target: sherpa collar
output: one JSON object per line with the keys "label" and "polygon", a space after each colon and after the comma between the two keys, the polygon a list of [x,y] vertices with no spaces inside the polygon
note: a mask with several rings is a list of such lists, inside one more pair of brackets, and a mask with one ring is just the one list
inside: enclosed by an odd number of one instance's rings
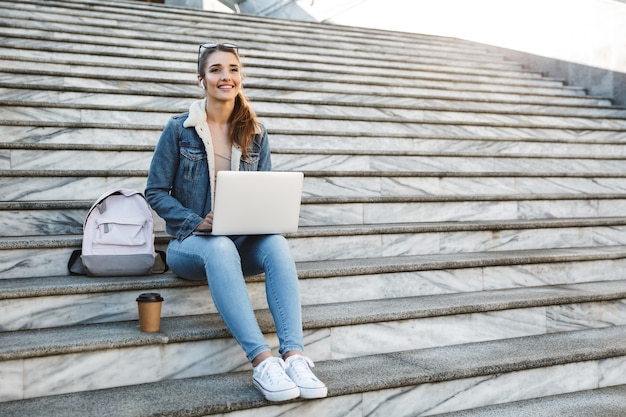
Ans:
{"label": "sherpa collar", "polygon": [[190,127],[194,127],[202,123],[206,122],[206,99],[194,101],[190,106],[188,118],[185,121],[183,125],[186,128]]}

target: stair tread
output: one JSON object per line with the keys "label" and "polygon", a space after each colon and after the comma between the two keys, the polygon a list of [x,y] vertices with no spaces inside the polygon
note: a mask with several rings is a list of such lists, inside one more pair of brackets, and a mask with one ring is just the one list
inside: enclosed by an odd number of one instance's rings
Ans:
{"label": "stair tread", "polygon": [[[551,263],[573,261],[588,261],[606,259],[626,258],[626,246],[593,247],[484,252],[402,256],[298,262],[296,266],[300,279],[333,277],[442,269],[463,268],[540,263]],[[113,291],[184,287],[203,285],[202,281],[190,281],[179,278],[170,273],[145,276],[120,277],[55,276],[51,277],[5,279],[0,280],[0,299],[7,299],[42,296],[97,293],[104,291]]]}
{"label": "stair tread", "polygon": [[[317,362],[315,373],[328,385],[330,397],[448,381],[456,379],[505,373],[582,361],[593,361],[626,355],[626,325],[605,328],[517,338],[375,355],[333,361]],[[249,371],[166,381],[139,385],[37,398],[0,404],[0,410],[6,415],[64,417],[106,415],[141,417],[152,415],[171,416],[200,416],[223,413],[276,404],[265,401],[252,385]]]}
{"label": "stair tread", "polygon": [[[452,315],[569,304],[626,299],[626,280],[609,281],[539,287],[446,294],[316,305],[303,306],[303,326],[305,330]],[[162,317],[160,333],[143,333],[138,331],[137,320],[19,331],[0,333],[0,360],[10,360],[154,344],[163,344],[229,337],[227,329],[216,313],[190,316]],[[271,316],[268,310],[257,311],[260,327],[266,333],[274,332]]]}

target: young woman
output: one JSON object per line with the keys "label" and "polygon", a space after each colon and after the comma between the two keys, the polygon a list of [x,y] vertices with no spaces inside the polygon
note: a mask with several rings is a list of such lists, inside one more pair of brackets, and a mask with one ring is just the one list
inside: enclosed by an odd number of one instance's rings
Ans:
{"label": "young woman", "polygon": [[[298,279],[294,261],[286,240],[282,235],[216,236],[198,233],[212,230],[212,211],[217,172],[223,170],[270,171],[271,167],[268,133],[258,122],[242,91],[242,68],[237,46],[230,43],[206,43],[199,46],[198,61],[198,84],[205,90],[206,98],[192,103],[188,112],[172,117],[166,125],[155,150],[151,164],[145,194],[151,206],[166,222],[166,230],[173,238],[167,248],[168,265],[180,277],[193,280],[207,280],[215,306],[227,327],[244,351],[253,368],[253,383],[269,401],[281,401],[297,398],[319,398],[327,396],[327,388],[312,372],[313,362],[303,355],[303,337]],[[243,277],[265,272],[267,299],[275,324],[279,341],[281,358],[273,357],[256,320]],[[254,215],[253,201],[250,207],[250,215]]]}

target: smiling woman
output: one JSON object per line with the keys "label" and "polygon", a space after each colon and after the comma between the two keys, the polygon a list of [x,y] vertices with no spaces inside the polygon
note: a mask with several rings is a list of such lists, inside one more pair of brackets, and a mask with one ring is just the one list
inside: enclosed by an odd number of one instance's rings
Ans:
{"label": "smiling woman", "polygon": [[[253,366],[253,383],[269,401],[284,401],[300,396],[304,398],[319,398],[327,396],[327,387],[312,373],[313,361],[302,355],[304,346],[298,276],[288,242],[282,235],[248,235],[226,236],[212,235],[214,199],[218,170],[247,171],[271,171],[269,140],[265,128],[259,123],[242,90],[242,68],[237,46],[231,43],[206,43],[199,46],[197,83],[205,92],[205,98],[192,103],[188,112],[172,117],[166,125],[157,144],[150,167],[145,195],[153,210],[165,220],[167,232],[173,237],[167,248],[168,265],[176,275],[189,280],[207,280],[216,309]],[[279,341],[280,358],[273,356],[256,319],[243,277],[265,273],[266,294]],[[253,200],[247,208],[248,216],[254,216]]]}

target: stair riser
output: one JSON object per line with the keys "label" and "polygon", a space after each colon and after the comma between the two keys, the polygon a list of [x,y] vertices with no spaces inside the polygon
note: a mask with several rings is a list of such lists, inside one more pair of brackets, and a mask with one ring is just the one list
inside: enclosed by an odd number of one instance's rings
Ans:
{"label": "stair riser", "polygon": [[[531,194],[553,194],[566,195],[571,194],[573,199],[585,194],[622,194],[626,188],[626,176],[613,178],[595,177],[590,173],[588,178],[560,177],[555,172],[555,177],[522,177],[504,176],[500,177],[476,176],[469,172],[467,177],[459,176],[438,176],[433,172],[433,176],[399,177],[352,176],[336,177],[330,173],[326,176],[305,176],[303,191],[305,202],[307,197],[352,197],[356,198],[371,197],[388,197],[419,196],[436,198],[440,196],[460,197],[491,196],[507,196],[507,199],[517,194],[524,196]],[[100,176],[82,177],[36,177],[15,177],[0,178],[0,192],[7,201],[30,201],[53,200],[60,201],[80,200],[89,201],[94,200],[105,191],[120,186],[145,191],[146,177],[104,177]]]}
{"label": "stair riser", "polygon": [[[350,128],[368,125],[370,132],[380,134],[402,132],[402,128],[422,129],[426,125],[431,128],[436,127],[444,129],[446,124],[487,126],[496,129],[536,129],[540,128],[557,129],[601,129],[626,130],[626,121],[622,119],[600,119],[576,117],[526,116],[499,114],[455,112],[395,109],[392,115],[375,108],[353,108],[342,106],[297,105],[285,109],[280,103],[259,103],[256,110],[261,120],[272,120],[271,127],[277,128],[278,120],[294,128],[319,131],[317,123],[331,131],[351,131]],[[172,115],[186,111],[189,107],[174,108],[170,111],[165,112],[159,108],[158,112],[145,109],[132,111],[124,110],[112,110],[88,108],[38,107],[4,106],[3,120],[18,122],[29,122],[35,120],[39,122],[94,123],[120,124],[125,127],[136,126],[163,126]],[[564,133],[556,131],[548,139]],[[328,117],[329,120],[317,120],[321,117]],[[398,121],[404,117],[406,122]],[[343,122],[342,118],[350,119]],[[293,118],[294,114],[300,117]]]}
{"label": "stair riser", "polygon": [[[524,157],[454,156],[355,155],[345,154],[328,155],[324,154],[291,154],[276,152],[272,155],[273,170],[324,171],[407,172],[406,171],[439,173],[448,172],[486,173],[491,172],[509,173],[514,168],[516,172],[533,172],[582,174],[600,172],[626,174],[626,165],[623,159],[586,159],[582,157],[577,159],[525,158]],[[0,150],[0,169],[11,170],[148,170],[153,156],[153,151],[106,151],[38,150]]]}
{"label": "stair riser", "polygon": [[381,234],[300,238],[290,238],[290,245],[297,261],[311,261],[341,259],[375,258],[380,257],[479,252],[580,247],[587,247],[626,244],[626,226],[616,226],[614,227],[567,228],[515,230],[489,230],[483,231]]}
{"label": "stair riser", "polygon": [[[316,136],[312,134],[298,135],[286,133],[270,133],[270,143],[275,152],[291,149],[302,149],[355,151],[400,151],[425,152],[440,152],[444,154],[454,152],[463,152],[469,154],[481,153],[486,154],[553,156],[577,156],[582,157],[605,156],[623,157],[626,153],[626,144],[578,143],[573,139],[569,142],[547,142],[540,139],[533,141],[511,140],[504,137],[492,140],[464,139],[447,139],[421,138],[410,136],[403,138],[355,136]],[[155,147],[161,133],[161,129],[145,130],[70,128],[38,128],[15,126],[0,126],[0,134],[10,143],[26,143],[86,145],[98,144],[105,145],[136,144],[134,145]]]}
{"label": "stair riser", "polygon": [[621,157],[626,155],[626,144],[616,144],[561,142],[507,140],[503,138],[496,140],[450,139],[423,139],[417,138],[363,137],[355,136],[341,137],[335,136],[293,135],[270,132],[270,141],[273,149],[283,151],[309,149],[328,151],[332,150],[353,151],[401,151],[427,153],[427,152],[440,153],[444,155],[452,153],[461,153],[479,155],[500,155],[505,156],[514,155],[527,156],[531,155],[544,157],[565,156],[575,156],[587,158],[597,156],[605,156]]}
{"label": "stair riser", "polygon": [[[300,279],[302,305],[311,305],[458,293],[503,289],[617,280],[621,277],[621,271],[626,265],[625,259],[576,262],[483,267],[456,269],[434,269],[422,271],[349,276]],[[100,292],[89,294],[58,295],[0,300],[0,331],[6,331],[45,328],[78,324],[100,323],[135,320],[137,316],[136,297],[141,293],[152,290],[143,288],[132,291]],[[205,283],[199,282],[197,286],[181,288],[155,288],[165,299],[162,316],[169,317],[212,313],[216,311]],[[266,308],[264,282],[248,282],[247,286],[255,309]],[[607,315],[606,323],[614,323],[611,315]],[[28,316],[23,315],[24,310],[30,312]]]}
{"label": "stair riser", "polygon": [[[400,151],[441,154],[460,153],[471,155],[510,155],[546,157],[577,157],[581,158],[608,157],[623,158],[626,154],[626,144],[615,144],[563,142],[525,141],[503,139],[499,140],[445,139],[434,139],[375,137],[294,135],[270,132],[270,141],[274,154],[306,149],[312,150],[345,152],[364,151],[372,152],[379,151]],[[11,143],[46,144],[53,145],[63,143],[73,145],[117,145],[130,143],[128,138],[132,136],[134,145],[154,147],[160,135],[160,130],[117,130],[77,128],[60,129],[50,128],[28,128],[16,126],[0,126],[0,133]],[[8,156],[9,149],[4,149]]]}
{"label": "stair riser", "polygon": [[614,217],[623,215],[625,200],[617,199],[598,200],[594,199],[582,200],[570,200],[490,201],[390,203],[370,204],[353,203],[341,204],[306,204],[301,207],[300,216],[300,226],[363,224],[385,224],[391,221],[395,223],[494,220],[595,217]]}
{"label": "stair riser", "polygon": [[[2,201],[64,201],[81,200],[92,202],[107,190],[115,188],[129,188],[144,192],[146,184],[146,177],[107,177],[99,176],[61,177],[51,176],[49,177],[0,177],[0,194],[4,196]],[[88,211],[88,206],[83,210],[83,216]]]}
{"label": "stair riser", "polygon": [[2,125],[0,128],[0,134],[6,142],[17,143],[68,144],[74,145],[79,144],[123,145],[155,146],[161,133],[161,128],[145,129],[89,128],[44,127],[6,126]]}
{"label": "stair riser", "polygon": [[[74,353],[2,362],[0,368],[16,391],[23,387],[22,398],[28,398],[143,383],[221,373],[250,368],[240,349],[232,339],[216,339],[208,341],[164,344],[139,347],[105,349],[93,352]],[[553,331],[571,330],[573,321],[580,321],[580,328],[592,328],[591,323],[606,326],[605,312],[612,309],[614,319],[626,317],[626,303],[616,302],[612,305],[591,303],[580,306],[543,307],[410,320],[399,322],[372,324],[361,326],[349,326],[306,332],[305,349],[314,361],[357,357],[386,351],[390,352],[522,336],[543,334]],[[18,392],[0,394],[0,401],[13,400]],[[270,346],[275,349],[278,343],[275,334],[266,336]],[[626,369],[626,359],[609,361]],[[622,377],[617,383],[626,383],[626,377]],[[559,328],[561,321],[565,323],[564,329]],[[596,323],[589,318],[595,316]],[[618,324],[626,324],[623,319]]]}
{"label": "stair riser", "polygon": [[276,170],[326,171],[360,171],[375,172],[379,171],[388,172],[431,172],[436,173],[447,172],[489,173],[494,172],[509,173],[513,167],[518,172],[567,173],[574,174],[603,172],[610,173],[626,173],[626,165],[623,160],[615,159],[569,159],[493,157],[443,156],[400,156],[378,155],[303,155],[275,154],[271,158]]}
{"label": "stair riser", "polygon": [[[372,95],[338,94],[308,91],[283,91],[280,96],[270,90],[246,88],[246,92],[256,111],[263,112],[283,110],[283,106],[275,104],[276,98],[307,101],[320,101],[325,105],[313,104],[315,112],[333,109],[334,114],[354,114],[363,116],[370,114],[377,117],[404,114],[413,119],[427,119],[440,115],[439,111],[461,111],[464,115],[450,115],[451,120],[464,116],[471,116],[472,112],[497,114],[501,113],[522,114],[562,117],[581,117],[587,119],[593,118],[614,117],[626,118],[626,110],[597,107],[548,106],[555,98],[546,102],[537,100],[535,105],[527,103],[533,101],[528,98],[526,104],[509,103],[505,102],[487,103],[480,101],[455,100],[451,98],[446,100],[430,98],[421,99],[417,98]],[[86,107],[103,106],[119,107],[120,105],[144,109],[167,109],[172,113],[188,111],[190,100],[203,97],[201,91],[184,98],[149,96],[129,93],[111,94],[98,94],[97,101],[91,93],[67,91],[52,91],[18,88],[3,88],[0,92],[0,100],[15,101],[31,101],[45,103],[64,103],[81,104]],[[355,102],[376,104],[378,111],[361,108],[356,110]],[[311,111],[309,105],[290,103],[290,107]],[[597,102],[585,102],[580,98],[578,105],[590,105],[597,106]],[[335,109],[329,104],[344,103],[348,105]],[[436,112],[436,114],[417,113],[418,110]],[[400,110],[404,107],[416,107],[411,113],[406,109]],[[380,109],[386,109],[386,113],[381,113]]]}
{"label": "stair riser", "polygon": [[[447,269],[443,266],[439,269],[431,269],[418,271],[368,274],[345,276],[340,279],[330,279],[326,277],[304,279],[300,279],[302,304],[311,305],[318,303],[337,303],[386,298],[395,298],[504,289],[601,281],[612,281],[621,279],[623,269],[626,265],[626,261],[621,259],[612,260],[572,261],[558,263],[528,264]],[[323,299],[317,294],[324,294]]]}
{"label": "stair riser", "polygon": [[292,119],[264,116],[262,120],[270,131],[275,130],[283,132],[304,132],[311,134],[331,132],[335,134],[357,135],[413,135],[418,138],[432,137],[441,138],[496,139],[506,138],[510,140],[517,139],[521,140],[528,139],[547,140],[600,141],[624,142],[624,131],[580,130],[562,130],[537,127],[515,127],[460,125],[409,123],[404,124],[360,121],[314,120]]}

